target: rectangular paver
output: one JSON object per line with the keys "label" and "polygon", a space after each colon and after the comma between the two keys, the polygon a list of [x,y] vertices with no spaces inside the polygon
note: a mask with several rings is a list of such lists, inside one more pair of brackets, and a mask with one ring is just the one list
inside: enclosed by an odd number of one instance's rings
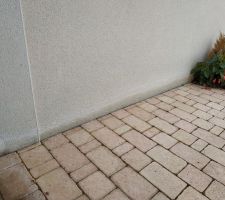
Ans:
{"label": "rectangular paver", "polygon": [[37,179],[37,182],[40,187],[45,194],[49,194],[47,196],[49,200],[65,200],[65,199],[69,200],[73,200],[78,197],[82,195],[82,193],[81,191],[68,175],[62,168],[59,168],[44,175]]}
{"label": "rectangular paver", "polygon": [[132,199],[137,199],[148,200],[156,194],[158,190],[150,183],[140,175],[132,169],[128,167],[126,167],[117,173],[112,176],[112,179],[115,184],[125,193]]}
{"label": "rectangular paver", "polygon": [[151,139],[156,142],[162,146],[168,149],[177,143],[177,140],[170,136],[164,133],[160,133],[156,135]]}
{"label": "rectangular paver", "polygon": [[188,133],[185,131],[181,129],[179,130],[172,135],[173,137],[182,142],[188,145],[190,145],[197,140],[197,137],[193,136],[193,135]]}
{"label": "rectangular paver", "polygon": [[200,138],[205,141],[219,148],[223,147],[225,144],[225,140],[205,130],[198,128],[200,129],[198,129],[194,131],[193,132],[192,134],[199,138]]}
{"label": "rectangular paver", "polygon": [[132,130],[128,132],[123,135],[123,136],[126,140],[132,144],[140,150],[144,152],[145,152],[154,147],[155,145],[156,147],[156,143],[146,137],[138,132],[134,130]]}
{"label": "rectangular paver", "polygon": [[170,124],[166,121],[159,118],[155,118],[151,120],[150,119],[149,123],[159,129],[168,134],[171,134],[175,132],[176,130],[177,132],[177,127],[174,126]]}
{"label": "rectangular paver", "polygon": [[180,179],[176,176],[155,162],[153,162],[141,171],[141,174],[148,180],[158,188],[171,198],[174,199],[178,196],[181,191],[185,188],[187,184]]}
{"label": "rectangular paver", "polygon": [[119,136],[111,130],[105,127],[103,128],[102,128],[96,131],[92,132],[92,135],[98,140],[110,149],[112,149],[120,145],[126,141],[121,137]]}
{"label": "rectangular paver", "polygon": [[203,151],[203,155],[204,154],[208,157],[225,166],[225,153],[224,151],[217,148],[211,145],[207,146]]}
{"label": "rectangular paver", "polygon": [[181,120],[177,122],[176,121],[175,126],[176,126],[181,129],[182,129],[187,132],[190,133],[198,127],[194,125],[193,124],[188,122],[184,120]]}
{"label": "rectangular paver", "polygon": [[179,143],[177,144],[171,148],[171,151],[188,162],[192,164],[198,168],[201,169],[209,162],[209,160],[208,158],[197,151],[193,149],[188,146],[181,143]]}
{"label": "rectangular paver", "polygon": [[174,173],[178,173],[179,172],[187,165],[186,161],[183,160],[175,155],[169,151],[160,146],[159,146],[154,147],[154,148],[147,152],[148,157],[149,156],[156,161],[162,165],[170,171]]}
{"label": "rectangular paver", "polygon": [[190,122],[197,118],[195,115],[189,113],[184,111],[177,108],[173,108],[175,109],[170,110],[170,114],[171,113],[182,119],[186,120],[186,121]]}
{"label": "rectangular paver", "polygon": [[208,186],[212,180],[213,179],[198,169],[192,166],[193,165],[189,165],[179,173],[178,176],[186,182],[196,189],[200,192],[203,192]]}
{"label": "rectangular paver", "polygon": [[134,146],[127,142],[123,143],[123,144],[119,146],[114,149],[113,148],[113,152],[117,155],[120,156],[126,153],[132,149],[134,148]]}
{"label": "rectangular paver", "polygon": [[64,144],[64,145],[52,150],[52,153],[53,155],[56,159],[63,167],[67,172],[71,172],[89,163],[89,161],[75,146],[70,143],[66,143],[68,144]]}
{"label": "rectangular paver", "polygon": [[220,182],[224,184],[225,186],[225,167],[213,161],[212,161],[204,168],[203,172],[207,174],[215,179]]}
{"label": "rectangular paver", "polygon": [[87,157],[98,167],[108,176],[110,176],[124,167],[125,167],[125,163],[118,157],[111,152],[110,150],[105,147],[101,146],[94,150],[88,153],[87,152]]}
{"label": "rectangular paver", "polygon": [[129,116],[124,118],[123,117],[123,121],[135,129],[141,132],[142,132],[152,127],[149,124],[142,120],[132,115]]}
{"label": "rectangular paver", "polygon": [[216,181],[214,181],[208,188],[205,193],[208,198],[215,200],[224,200],[225,194],[225,186],[222,184]]}
{"label": "rectangular paver", "polygon": [[90,198],[94,200],[100,200],[114,189],[115,189],[115,185],[102,173],[99,171],[98,171],[93,174],[89,176],[80,182],[79,185]]}
{"label": "rectangular paver", "polygon": [[181,195],[176,199],[178,200],[210,200],[204,196],[200,193],[191,187],[189,187],[183,191]]}
{"label": "rectangular paver", "polygon": [[122,159],[123,160],[129,165],[136,170],[139,171],[149,164],[152,160],[142,152],[135,148],[135,149],[132,150],[125,154],[121,157]]}

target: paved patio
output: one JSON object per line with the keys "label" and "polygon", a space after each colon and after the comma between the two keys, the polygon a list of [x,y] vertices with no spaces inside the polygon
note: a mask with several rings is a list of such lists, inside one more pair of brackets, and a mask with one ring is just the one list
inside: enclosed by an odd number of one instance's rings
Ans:
{"label": "paved patio", "polygon": [[214,89],[209,90],[196,85],[188,84],[117,111],[50,138],[27,148],[0,158],[0,190],[3,200],[42,200],[46,199],[53,200],[84,200],[88,199],[121,200],[135,199],[140,200],[167,200],[171,199],[184,200],[225,200],[225,91]]}

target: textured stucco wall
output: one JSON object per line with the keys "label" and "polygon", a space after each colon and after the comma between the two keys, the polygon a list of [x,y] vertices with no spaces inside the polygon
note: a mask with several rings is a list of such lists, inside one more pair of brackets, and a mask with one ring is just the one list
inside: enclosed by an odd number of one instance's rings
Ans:
{"label": "textured stucco wall", "polygon": [[31,66],[34,95],[39,127],[41,136],[45,137],[53,133],[73,126],[86,120],[159,92],[176,86],[186,81],[190,70],[197,61],[202,59],[220,31],[225,31],[225,0],[142,0],[101,0],[97,1],[89,0],[54,0],[50,1],[42,0],[21,0]]}
{"label": "textured stucco wall", "polygon": [[24,33],[21,15],[20,4],[19,0],[1,0],[0,3],[0,154],[14,150],[38,140],[36,123],[33,100],[31,86],[29,70],[27,59],[26,47],[25,46]]}

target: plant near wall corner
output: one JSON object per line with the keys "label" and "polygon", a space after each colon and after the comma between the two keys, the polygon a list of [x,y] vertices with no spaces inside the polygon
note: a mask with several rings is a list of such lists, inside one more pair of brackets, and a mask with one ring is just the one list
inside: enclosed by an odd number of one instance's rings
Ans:
{"label": "plant near wall corner", "polygon": [[208,54],[206,61],[202,62],[198,62],[195,67],[191,70],[191,73],[193,77],[192,82],[195,83],[205,86],[216,87],[225,88],[225,35],[221,33],[215,44],[213,48]]}

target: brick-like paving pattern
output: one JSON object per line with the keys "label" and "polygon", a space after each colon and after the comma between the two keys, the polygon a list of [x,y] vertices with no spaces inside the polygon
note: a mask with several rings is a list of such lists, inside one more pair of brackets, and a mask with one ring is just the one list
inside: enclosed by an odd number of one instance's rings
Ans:
{"label": "brick-like paving pattern", "polygon": [[0,200],[81,200],[126,200],[130,199],[143,200],[225,200],[225,91],[217,89],[208,89],[192,84],[188,84],[137,103],[104,116],[47,139],[38,144],[33,145],[25,149],[0,157]]}

